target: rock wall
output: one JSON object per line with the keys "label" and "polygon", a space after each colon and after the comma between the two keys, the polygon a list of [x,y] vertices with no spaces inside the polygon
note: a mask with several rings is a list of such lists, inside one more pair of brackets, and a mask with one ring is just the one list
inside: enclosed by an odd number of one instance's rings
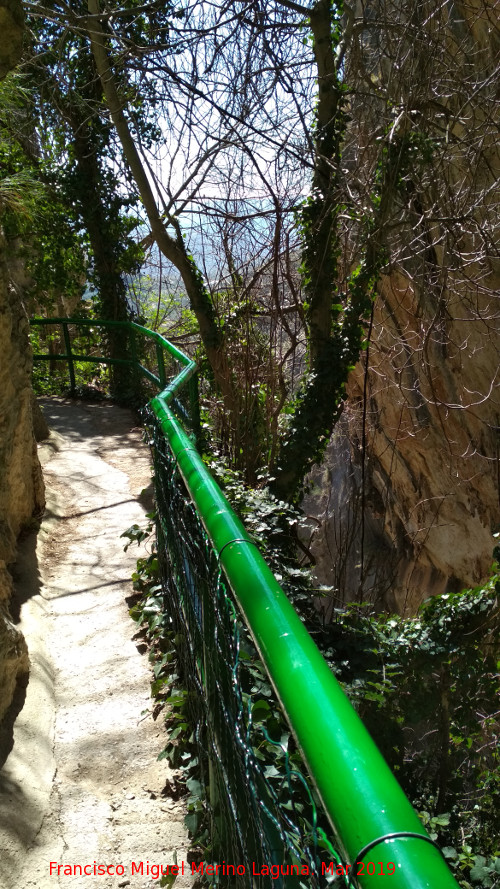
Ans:
{"label": "rock wall", "polygon": [[15,558],[17,537],[22,528],[43,511],[44,491],[41,470],[37,455],[32,423],[31,396],[31,353],[28,336],[29,330],[28,321],[21,302],[9,284],[4,254],[4,240],[0,232],[0,508],[0,720],[11,702],[17,680],[28,672],[29,666],[27,651],[23,637],[14,627],[9,619],[8,604],[12,589],[7,567]]}
{"label": "rock wall", "polygon": [[[359,28],[354,62],[347,74],[348,82],[360,81],[363,91],[353,110],[350,185],[376,194],[376,134],[388,143],[384,163],[393,151],[400,163],[382,233],[390,261],[381,281],[375,307],[370,349],[351,374],[346,408],[330,444],[324,466],[314,474],[315,488],[303,504],[310,517],[304,530],[317,562],[318,580],[332,585],[338,601],[371,600],[409,614],[428,596],[476,585],[488,578],[496,532],[500,530],[499,488],[500,472],[500,262],[498,256],[500,217],[498,186],[500,167],[498,77],[500,34],[498,11],[493,2],[438,4],[430,0],[417,7],[402,0],[367,0],[358,11],[367,28]],[[366,83],[376,85],[370,105],[366,103]]]}
{"label": "rock wall", "polygon": [[0,79],[3,79],[8,72],[17,64],[20,58],[22,49],[24,16],[20,0],[1,0],[0,5],[0,28],[1,38],[0,53]]}
{"label": "rock wall", "polygon": [[[9,617],[8,605],[12,589],[12,583],[7,567],[15,558],[17,537],[22,528],[44,509],[43,481],[32,428],[31,395],[31,352],[29,342],[29,325],[21,300],[10,285],[3,234],[0,229],[0,721],[11,704],[17,681],[27,676],[29,663],[25,640],[13,625]],[[19,58],[22,44],[22,15],[21,4],[12,0],[0,0],[0,25],[2,29],[2,40],[0,44],[0,77],[4,76]]]}
{"label": "rock wall", "polygon": [[[383,525],[383,538],[392,556],[394,575],[393,593],[398,609],[412,611],[428,595],[474,586],[486,579],[491,567],[494,542],[493,533],[499,530],[499,464],[500,398],[498,374],[500,338],[490,293],[477,294],[474,309],[463,300],[454,307],[454,314],[438,324],[433,310],[420,311],[421,295],[395,274],[383,284],[375,315],[375,336],[369,368],[366,453],[367,507],[371,519]],[[361,400],[363,378],[360,367],[350,383],[351,398]],[[360,439],[357,435],[358,461]]]}
{"label": "rock wall", "polygon": [[313,473],[314,487],[302,505],[310,518],[303,530],[315,557],[318,580],[334,587],[338,601],[372,600],[404,613],[413,613],[422,601],[432,595],[476,585],[488,578],[495,541],[493,534],[500,531],[499,488],[500,410],[498,383],[500,335],[477,318],[457,317],[447,325],[447,345],[432,335],[432,318],[417,312],[418,296],[397,276],[384,281],[376,307],[367,381],[367,406],[363,413],[365,368],[361,362],[350,377],[348,404],[329,446],[324,465]]}

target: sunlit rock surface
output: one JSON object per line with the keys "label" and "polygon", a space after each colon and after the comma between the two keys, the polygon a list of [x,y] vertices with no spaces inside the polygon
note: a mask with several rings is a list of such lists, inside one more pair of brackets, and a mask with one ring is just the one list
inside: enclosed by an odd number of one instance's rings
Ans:
{"label": "sunlit rock surface", "polygon": [[[15,559],[17,537],[22,528],[42,511],[44,503],[44,487],[32,428],[31,393],[31,378],[32,360],[28,337],[29,329],[28,321],[20,299],[9,281],[4,237],[0,229],[0,721],[10,706],[18,680],[26,677],[30,666],[24,637],[16,630],[9,617],[8,605],[11,592],[11,579],[6,566]],[[21,3],[16,0],[0,0],[0,79],[18,63],[21,54],[23,34],[23,15]]]}
{"label": "sunlit rock surface", "polygon": [[[326,610],[338,602],[371,600],[409,614],[428,596],[479,584],[487,578],[493,561],[494,533],[500,530],[499,489],[500,421],[500,287],[498,181],[500,174],[498,79],[500,32],[497,9],[493,2],[422,5],[405,37],[405,15],[417,8],[405,2],[371,0],[356,9],[361,21],[371,25],[357,30],[357,56],[348,61],[348,83],[357,75],[365,87],[352,107],[351,144],[346,156],[361,179],[376,157],[375,133],[388,135],[401,152],[411,144],[422,159],[403,168],[403,181],[393,191],[385,237],[392,266],[381,282],[375,307],[371,344],[350,376],[347,407],[331,441],[324,466],[313,473],[314,487],[303,502],[308,515],[303,534],[315,557],[318,579],[334,588]],[[427,27],[429,40],[410,40]],[[374,84],[369,103],[363,99],[368,82]],[[395,27],[386,28],[386,15]]]}

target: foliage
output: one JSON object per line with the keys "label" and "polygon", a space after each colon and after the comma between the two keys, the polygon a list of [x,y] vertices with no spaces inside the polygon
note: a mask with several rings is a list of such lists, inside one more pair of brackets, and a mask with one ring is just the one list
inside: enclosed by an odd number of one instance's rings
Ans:
{"label": "foliage", "polygon": [[371,614],[368,606],[355,606],[336,612],[334,623],[324,628],[322,646],[325,656],[367,726],[432,835],[443,845],[450,864],[465,885],[496,886],[499,850],[498,844],[500,799],[498,695],[499,677],[498,649],[500,580],[496,573],[484,587],[428,599],[415,619]]}
{"label": "foliage", "polygon": [[[150,556],[139,560],[134,582],[141,597],[131,610],[131,616],[142,625],[151,650],[150,657],[153,667],[152,695],[155,700],[155,716],[164,711],[169,740],[160,758],[166,758],[172,767],[181,770],[186,797],[187,815],[185,820],[193,838],[192,856],[216,860],[220,851],[213,846],[214,838],[210,831],[208,788],[202,783],[209,773],[206,763],[199,760],[200,752],[199,729],[191,722],[191,716],[197,709],[183,683],[182,670],[182,648],[186,643],[181,634],[174,634],[158,572],[158,561],[154,549]],[[239,743],[251,750],[262,771],[262,781],[259,790],[261,804],[280,805],[293,826],[289,841],[295,845],[293,854],[299,862],[303,851],[300,836],[306,848],[311,846],[330,860],[335,853],[326,837],[327,824],[321,814],[317,824],[315,813],[318,800],[312,798],[305,777],[303,763],[283,716],[268,677],[249,635],[232,605],[231,623],[237,639],[238,660],[233,680],[237,685],[243,709],[238,721]],[[122,535],[132,542],[143,543],[153,529],[151,522],[145,530],[136,524]],[[211,816],[217,819],[217,813],[212,809]]]}
{"label": "foliage", "polygon": [[[42,21],[36,17],[30,22],[33,38],[32,50],[27,67],[34,98],[34,120],[43,156],[50,162],[49,173],[69,205],[73,207],[80,226],[87,233],[89,249],[86,273],[98,314],[106,320],[127,320],[130,315],[127,303],[124,276],[136,270],[143,257],[142,249],[131,236],[138,223],[135,196],[128,186],[126,176],[117,177],[112,128],[107,118],[99,113],[102,95],[94,70],[92,56],[81,37],[67,29],[61,35],[53,22]],[[118,390],[129,384],[120,368],[114,368],[111,375],[113,387]],[[119,348],[111,331],[109,343],[113,358],[117,357]],[[139,133],[141,117],[139,113],[136,124]]]}
{"label": "foliage", "polygon": [[28,172],[23,170],[17,172],[10,176],[6,176],[0,180],[0,206],[10,211],[18,217],[26,217],[32,221],[35,206],[37,201],[44,196],[43,190],[40,185]]}
{"label": "foliage", "polygon": [[[54,358],[34,362],[32,381],[34,391],[40,395],[53,394],[68,395],[70,391],[70,382],[67,362]],[[80,397],[109,398],[109,372],[106,366],[92,362],[74,361],[75,393]],[[60,325],[30,325],[30,340],[34,354],[56,355],[65,353],[65,346]],[[92,355],[104,354],[100,328],[86,325],[80,328],[70,326],[69,332],[73,354]],[[87,320],[92,317],[92,307],[88,304],[81,309],[77,316]]]}
{"label": "foliage", "polygon": [[[112,132],[109,121],[98,113],[101,97],[98,80],[94,77],[92,58],[80,36],[67,29],[61,35],[52,20],[42,21],[36,17],[30,21],[31,44],[21,77],[17,77],[17,87],[10,84],[6,101],[0,114],[0,158],[10,175],[3,183],[14,183],[27,176],[37,182],[29,206],[37,205],[31,213],[10,213],[6,221],[6,232],[31,277],[29,292],[31,312],[60,315],[72,314],[86,288],[100,317],[111,320],[127,320],[130,316],[124,276],[137,270],[143,258],[143,249],[131,235],[138,223],[135,195],[127,188],[126,177],[117,178]],[[113,394],[120,400],[126,400],[133,385],[127,366],[112,365],[108,377]],[[134,117],[136,131],[148,145],[156,132],[150,129],[149,112],[139,109]],[[102,337],[112,357],[119,357],[128,345],[109,328]]]}
{"label": "foliage", "polygon": [[[285,587],[296,588],[298,578],[306,584],[310,572],[297,566],[296,555],[296,529],[300,519],[300,512],[296,507],[275,497],[267,487],[259,488],[250,488],[244,484],[242,475],[228,466],[217,451],[212,450],[210,455],[204,455],[206,464],[224,492],[232,507],[241,519],[277,578]],[[268,476],[263,473],[259,481],[266,481]]]}
{"label": "foliage", "polygon": [[434,597],[424,603],[415,619],[373,613],[370,605],[353,605],[335,611],[332,623],[320,624],[319,598],[328,594],[328,588],[315,588],[307,569],[297,567],[293,542],[284,529],[293,527],[297,517],[289,506],[259,491],[247,491],[235,474],[218,467],[216,473],[234,507],[253,534],[287,593],[406,792],[443,845],[457,850],[457,856],[470,844],[469,856],[451,860],[460,873],[473,866],[474,856],[498,856],[500,796],[498,693],[500,673],[498,657],[500,580],[496,563],[489,583],[475,589]]}
{"label": "foliage", "polygon": [[29,284],[27,296],[30,305],[37,304],[39,312],[43,307],[48,313],[57,313],[61,300],[79,300],[85,279],[87,240],[78,223],[71,200],[51,172],[51,159],[35,150],[37,142],[32,93],[26,75],[10,74],[0,86],[0,163],[3,174],[0,187],[1,200],[3,208],[2,221],[11,254],[23,264]]}

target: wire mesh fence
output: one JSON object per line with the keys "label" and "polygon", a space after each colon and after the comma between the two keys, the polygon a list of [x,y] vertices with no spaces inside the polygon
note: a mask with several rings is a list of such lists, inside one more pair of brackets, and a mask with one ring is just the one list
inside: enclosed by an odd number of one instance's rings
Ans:
{"label": "wire mesh fence", "polygon": [[153,411],[146,409],[147,434],[153,455],[157,504],[157,543],[164,608],[171,622],[187,696],[189,721],[194,728],[203,794],[203,815],[209,822],[211,862],[224,862],[219,873],[230,880],[224,884],[239,889],[265,889],[269,886],[313,889],[327,885],[328,869],[321,864],[340,860],[326,837],[327,824],[313,790],[300,767],[300,757],[252,641],[240,617],[214,551],[184,485],[172,453]]}

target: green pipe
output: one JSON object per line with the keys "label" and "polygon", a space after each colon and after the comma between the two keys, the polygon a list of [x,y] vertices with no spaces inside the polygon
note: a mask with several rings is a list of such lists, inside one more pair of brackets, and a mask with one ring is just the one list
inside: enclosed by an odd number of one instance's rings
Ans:
{"label": "green pipe", "polygon": [[63,333],[66,350],[68,358],[68,366],[70,381],[70,389],[73,394],[76,387],[74,367],[74,357],[72,353],[70,336],[67,323],[62,322]]}
{"label": "green pipe", "polygon": [[135,392],[137,392],[139,383],[138,376],[138,363],[136,338],[135,329],[127,328],[129,336],[129,348],[127,353],[131,355],[133,387]]}
{"label": "green pipe", "polygon": [[182,364],[187,365],[192,363],[190,359],[180,350],[173,344],[156,331],[152,331],[133,322],[125,322],[135,329],[141,332],[151,339],[162,345],[165,350],[169,352],[172,356]]}
{"label": "green pipe", "polygon": [[[133,366],[158,387],[160,386],[160,378],[139,363],[129,359],[111,358],[72,354],[73,363],[77,362],[81,362],[110,365]],[[63,354],[38,353],[33,355],[33,361],[52,360],[68,360],[68,354]]]}
{"label": "green pipe", "polygon": [[[54,354],[46,353],[44,354],[38,353],[32,356],[34,360],[46,360],[50,359],[55,360],[64,360],[68,361],[69,357],[73,358],[73,362],[99,363],[108,364],[130,365],[133,363],[130,359],[112,358],[99,357],[80,354],[71,353],[71,357],[67,354],[63,353],[59,354]],[[155,377],[155,381],[159,383],[158,377]]]}
{"label": "green pipe", "polygon": [[66,354],[60,354],[42,353],[38,353],[33,355],[33,361],[50,360],[68,360],[69,356]]}
{"label": "green pipe", "polygon": [[[134,322],[124,321],[118,321],[102,319],[97,320],[84,318],[72,317],[52,317],[48,318],[42,317],[37,318],[29,318],[30,325],[37,326],[52,325],[65,323],[91,327],[127,327]],[[137,325],[140,329],[147,330],[147,328],[141,328]],[[149,334],[154,334],[150,330]]]}
{"label": "green pipe", "polygon": [[166,376],[164,357],[164,352],[161,344],[156,341],[156,351],[157,363],[159,374],[160,382],[160,386],[162,390],[165,388],[167,383]]}
{"label": "green pipe", "polygon": [[37,326],[59,324],[72,324],[90,327],[117,327],[137,331],[159,344],[173,357],[183,365],[187,365],[192,363],[190,359],[180,350],[161,335],[155,331],[152,331],[134,322],[127,321],[97,320],[74,318],[61,318],[33,318],[29,319],[30,325]]}
{"label": "green pipe", "polygon": [[169,409],[168,403],[176,389],[175,380],[168,389],[150,403],[176,458],[182,476],[214,548],[220,555],[221,564],[281,703],[347,862],[352,866],[366,846],[389,834],[412,833],[418,837],[399,837],[377,843],[349,873],[363,887],[381,889],[459,889],[438,848],[431,844],[416,814],[351,704],[256,547],[203,463],[193,444]]}

